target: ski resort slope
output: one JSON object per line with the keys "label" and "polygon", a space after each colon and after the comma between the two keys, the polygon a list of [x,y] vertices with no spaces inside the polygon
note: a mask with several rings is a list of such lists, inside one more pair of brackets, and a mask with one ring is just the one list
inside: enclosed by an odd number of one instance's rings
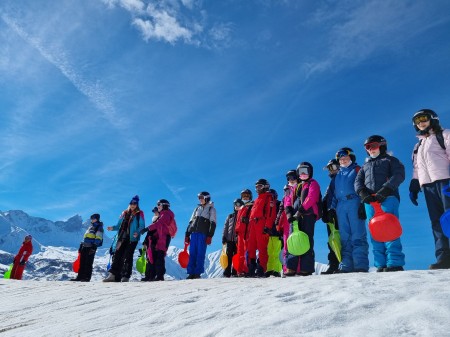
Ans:
{"label": "ski resort slope", "polygon": [[146,283],[138,282],[105,284],[101,282],[81,283],[68,282],[0,280],[0,291],[2,302],[0,313],[0,335],[5,336],[194,336],[419,336],[450,336],[450,293],[448,289],[449,271],[406,271],[395,273],[371,273],[287,278],[251,279],[203,279]]}

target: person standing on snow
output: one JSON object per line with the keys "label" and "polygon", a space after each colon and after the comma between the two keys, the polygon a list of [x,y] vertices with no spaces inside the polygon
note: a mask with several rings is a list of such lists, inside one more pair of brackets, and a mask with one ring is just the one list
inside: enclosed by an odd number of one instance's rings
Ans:
{"label": "person standing on snow", "polygon": [[302,276],[308,276],[313,274],[315,270],[314,236],[315,222],[320,218],[319,214],[320,192],[320,186],[313,177],[313,166],[307,162],[301,162],[297,168],[297,174],[300,180],[296,190],[296,200],[294,206],[296,212],[294,216],[297,220],[299,229],[308,235],[310,245],[310,249],[306,253],[301,256],[296,256],[288,254],[285,276],[293,276],[296,274]]}
{"label": "person standing on snow", "polygon": [[430,269],[450,269],[450,256],[449,239],[443,233],[439,218],[450,209],[450,199],[449,195],[450,191],[450,130],[442,128],[439,122],[439,117],[433,110],[427,109],[422,109],[415,113],[412,119],[414,127],[418,134],[419,142],[415,145],[413,153],[413,177],[410,183],[409,191],[411,200],[414,205],[418,206],[418,193],[423,189],[434,238],[436,262],[429,266]]}
{"label": "person standing on snow", "polygon": [[32,235],[27,235],[24,239],[22,246],[17,254],[14,259],[13,267],[10,274],[10,279],[21,280],[27,262],[33,250],[32,239]]}
{"label": "person standing on snow", "polygon": [[353,272],[368,272],[369,266],[367,233],[363,213],[365,213],[360,210],[364,207],[361,203],[361,199],[355,190],[355,180],[357,175],[360,170],[360,166],[356,162],[356,157],[352,149],[346,147],[338,150],[336,154],[336,160],[339,160],[339,170],[334,179],[334,191],[331,208],[336,210],[342,247],[341,251],[342,259],[340,266],[340,272],[344,273]]}
{"label": "person standing on snow", "polygon": [[276,216],[269,235],[268,246],[268,259],[267,266],[265,274],[266,277],[274,276],[275,277],[281,277],[282,265],[280,258],[280,254],[282,247],[283,236],[283,231],[280,231],[278,226],[279,220],[278,215],[283,207],[282,206],[282,202],[278,200],[278,194],[274,188],[269,190],[273,197],[277,216]]}
{"label": "person standing on snow", "polygon": [[187,279],[199,279],[204,271],[204,264],[207,246],[211,244],[214,234],[216,226],[216,210],[208,192],[204,191],[198,194],[198,198],[200,203],[195,209],[192,215],[186,230],[185,239],[185,243],[190,244],[189,251],[190,256],[187,271],[188,275]]}
{"label": "person standing on snow", "polygon": [[70,281],[74,281],[89,282],[91,279],[95,255],[97,248],[101,246],[103,242],[103,224],[100,220],[100,214],[92,214],[90,217],[91,224],[84,235],[83,241],[80,245],[80,264],[77,277],[70,280]]}
{"label": "person standing on snow", "polygon": [[[387,143],[384,137],[377,135],[372,135],[366,139],[364,146],[370,158],[366,162],[358,173],[354,185],[355,190],[365,204],[365,208],[368,222],[374,215],[374,209],[369,203],[376,202],[380,203],[383,211],[393,214],[398,218],[400,213],[398,212],[400,199],[398,188],[405,178],[405,169],[403,165],[397,158],[387,154]],[[374,258],[374,263],[377,268],[377,272],[385,272],[404,271],[403,267],[405,263],[405,256],[402,251],[402,246],[400,238],[387,242],[381,242],[375,241],[371,236]]]}
{"label": "person standing on snow", "polygon": [[226,253],[228,261],[227,267],[224,271],[223,276],[228,278],[237,273],[237,272],[234,266],[232,271],[232,257],[236,254],[237,250],[236,237],[236,227],[237,215],[239,210],[244,204],[241,199],[237,199],[233,201],[234,212],[229,214],[225,220],[222,238],[222,244],[226,246]]}
{"label": "person standing on snow", "polygon": [[128,282],[132,274],[133,260],[133,255],[140,238],[140,232],[145,226],[144,212],[139,207],[139,196],[135,195],[131,200],[127,209],[123,211],[116,225],[107,227],[107,231],[118,231],[117,238],[117,242],[112,265],[109,271],[108,277],[103,280],[103,282]]}
{"label": "person standing on snow", "polygon": [[[250,213],[250,229],[248,243],[248,260],[249,258],[248,273],[248,277],[264,277],[267,270],[268,254],[267,247],[269,239],[269,236],[277,214],[275,202],[272,194],[269,190],[270,186],[269,182],[265,179],[259,179],[255,184],[255,188],[258,195],[254,203]],[[258,249],[258,255],[259,265],[257,262],[256,252]]]}
{"label": "person standing on snow", "polygon": [[[323,169],[328,171],[328,175],[331,180],[329,185],[322,199],[323,211],[322,220],[325,224],[332,223],[338,231],[339,227],[337,217],[336,210],[332,208],[332,202],[334,194],[335,187],[335,183],[334,181],[336,176],[339,171],[339,163],[337,159],[333,158],[327,164]],[[328,260],[329,262],[327,271],[321,273],[321,275],[334,274],[339,270],[339,261],[335,253],[329,243],[327,243],[329,249]],[[331,233],[330,227],[327,224],[327,233],[329,237]]]}
{"label": "person standing on snow", "polygon": [[164,275],[166,271],[165,264],[165,258],[171,239],[169,227],[175,217],[174,213],[170,209],[170,202],[164,198],[157,201],[157,209],[159,216],[148,228],[141,229],[140,234],[142,235],[146,233],[152,233],[149,238],[147,244],[147,256],[149,262],[146,267],[146,277],[148,276],[147,281],[164,281]]}
{"label": "person standing on snow", "polygon": [[237,216],[236,224],[237,246],[237,252],[239,259],[238,266],[232,266],[236,269],[238,277],[245,277],[248,273],[248,263],[246,254],[247,254],[249,234],[250,232],[250,216],[251,210],[253,206],[253,196],[251,190],[245,188],[240,194],[243,205],[239,210]]}

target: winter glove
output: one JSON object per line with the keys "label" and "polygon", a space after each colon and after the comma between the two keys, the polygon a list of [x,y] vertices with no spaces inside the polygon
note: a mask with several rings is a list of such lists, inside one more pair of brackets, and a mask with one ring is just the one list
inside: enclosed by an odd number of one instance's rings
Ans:
{"label": "winter glove", "polygon": [[79,250],[78,248],[78,253],[81,253],[82,247],[83,249],[83,243],[80,243]]}
{"label": "winter glove", "polygon": [[448,186],[444,186],[442,190],[442,192],[445,196],[450,197],[450,185],[446,185]]}
{"label": "winter glove", "polygon": [[367,218],[366,212],[365,208],[364,203],[360,203],[359,207],[358,208],[358,218],[362,220],[366,220]]}
{"label": "winter glove", "polygon": [[328,212],[328,218],[329,222],[333,222],[335,225],[337,222],[337,217],[336,210],[334,209],[329,209]]}
{"label": "winter glove", "polygon": [[295,214],[294,217],[297,219],[299,219],[306,214],[306,212],[302,205],[301,205],[298,210]]}
{"label": "winter glove", "polygon": [[227,240],[225,236],[223,236],[222,239],[222,244],[226,244],[227,242]]}
{"label": "winter glove", "polygon": [[393,190],[390,188],[386,186],[383,186],[380,190],[376,192],[375,196],[376,200],[380,203],[384,202],[388,196],[392,195]]}
{"label": "winter glove", "polygon": [[88,254],[91,255],[95,254],[96,250],[96,249],[93,248],[89,250]]}
{"label": "winter glove", "polygon": [[244,215],[241,219],[241,222],[247,225],[249,224],[249,218],[245,216]]}
{"label": "winter glove", "polygon": [[142,235],[146,233],[147,231],[148,233],[148,228],[143,227],[145,228],[141,229],[139,233],[141,234],[139,235]]}
{"label": "winter glove", "polygon": [[374,195],[373,196],[367,188],[363,188],[359,193],[359,195],[361,199],[364,203],[369,204],[372,202],[378,201],[377,200]]}
{"label": "winter glove", "polygon": [[263,234],[270,235],[271,229],[267,228],[269,227],[264,227],[263,232]]}
{"label": "winter glove", "polygon": [[21,261],[19,264],[19,265],[24,266],[26,263],[26,261]]}
{"label": "winter glove", "polygon": [[184,240],[185,244],[190,244],[190,237],[186,235],[185,238],[185,242]]}
{"label": "winter glove", "polygon": [[409,196],[412,203],[416,206],[418,206],[418,202],[417,201],[418,197],[418,193],[421,191],[420,184],[418,179],[411,179],[410,185],[409,188]]}
{"label": "winter glove", "polygon": [[321,218],[324,223],[326,223],[330,222],[329,215],[328,209],[327,211],[324,207],[323,211],[322,218]]}
{"label": "winter glove", "polygon": [[212,241],[212,237],[208,237],[210,236],[206,237],[206,240],[205,241],[207,245],[210,245]]}
{"label": "winter glove", "polygon": [[294,210],[292,206],[288,206],[285,208],[285,212],[289,223],[293,223],[291,222],[295,221],[294,212]]}

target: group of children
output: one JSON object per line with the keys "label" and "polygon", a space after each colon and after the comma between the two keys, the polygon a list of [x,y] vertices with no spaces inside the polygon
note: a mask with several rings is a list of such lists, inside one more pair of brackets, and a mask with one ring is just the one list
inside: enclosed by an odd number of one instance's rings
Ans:
{"label": "group of children", "polygon": [[[366,224],[374,215],[374,203],[380,204],[384,212],[398,216],[400,198],[398,188],[405,179],[405,167],[398,159],[388,153],[386,139],[378,135],[372,135],[363,143],[368,156],[363,166],[358,166],[353,149],[346,147],[340,148],[325,167],[331,180],[323,197],[318,182],[313,178],[314,172],[313,166],[307,162],[300,163],[297,168],[287,172],[282,200],[278,201],[278,195],[265,178],[255,182],[256,199],[250,189],[244,189],[233,203],[234,210],[225,220],[222,238],[228,260],[223,276],[267,277],[272,276],[308,276],[315,272],[314,234],[316,222],[320,219],[327,224],[329,236],[339,230],[338,242],[329,240],[329,269],[321,274],[364,272],[369,271],[368,244]],[[413,177],[409,188],[411,201],[417,206],[418,193],[423,189],[432,226],[437,262],[430,265],[430,269],[450,269],[450,257],[449,240],[443,233],[440,222],[441,215],[450,209],[450,131],[441,128],[437,114],[430,109],[421,109],[411,119],[420,139],[413,151]],[[171,240],[176,232],[175,214],[170,210],[170,203],[165,199],[158,200],[150,226],[146,227],[144,213],[139,207],[139,197],[134,195],[127,209],[123,211],[116,225],[106,228],[110,231],[117,231],[111,250],[112,263],[104,282],[128,282],[132,273],[133,256],[141,235],[146,234],[143,244],[147,259],[147,267],[143,281],[163,281],[165,272],[165,257]],[[216,228],[216,211],[209,192],[199,192],[199,203],[193,212],[185,233],[185,244],[189,246],[188,279],[198,279],[203,272],[207,246],[211,244]],[[77,277],[71,281],[90,282],[95,253],[103,240],[103,225],[98,214],[93,214],[80,248],[80,267]],[[405,264],[405,259],[400,238],[386,242],[378,242],[371,237],[375,266],[378,272],[402,271]],[[22,249],[14,260],[13,274],[21,277],[26,262],[32,250],[31,236],[27,236]],[[291,238],[300,232],[305,236],[304,243],[309,248],[304,252],[298,253]]]}

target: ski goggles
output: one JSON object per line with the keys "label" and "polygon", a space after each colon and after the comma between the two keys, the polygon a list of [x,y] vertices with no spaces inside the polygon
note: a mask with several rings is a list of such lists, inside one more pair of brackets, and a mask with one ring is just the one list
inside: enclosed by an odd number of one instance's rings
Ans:
{"label": "ski goggles", "polygon": [[332,165],[328,165],[326,168],[330,171],[335,171],[339,170],[339,166],[335,164],[330,164]]}
{"label": "ski goggles", "polygon": [[366,150],[375,150],[380,148],[380,146],[387,144],[383,142],[373,142],[371,143],[365,144],[364,146]]}
{"label": "ski goggles", "polygon": [[299,169],[298,167],[298,172],[299,176],[303,174],[305,175],[309,175],[309,171],[307,167],[300,167]]}
{"label": "ski goggles", "polygon": [[258,191],[264,189],[265,187],[265,185],[261,184],[257,184],[256,186],[255,184],[255,189]]}
{"label": "ski goggles", "polygon": [[414,122],[416,125],[422,122],[425,122],[430,121],[430,117],[427,115],[419,115],[414,118]]}
{"label": "ski goggles", "polygon": [[351,151],[347,150],[341,150],[336,153],[336,159],[339,159],[343,157],[348,156],[351,154]]}

